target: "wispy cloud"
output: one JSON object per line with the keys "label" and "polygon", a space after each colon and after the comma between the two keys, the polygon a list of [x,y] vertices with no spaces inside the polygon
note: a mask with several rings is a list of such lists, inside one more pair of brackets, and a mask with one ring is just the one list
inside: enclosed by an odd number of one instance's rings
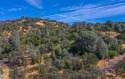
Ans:
{"label": "wispy cloud", "polygon": [[27,3],[37,8],[42,9],[42,0],[25,0]]}
{"label": "wispy cloud", "polygon": [[21,8],[12,8],[7,11],[21,11],[23,9]]}
{"label": "wispy cloud", "polygon": [[91,20],[101,18],[113,16],[124,14],[125,14],[125,9],[124,11],[125,7],[125,3],[119,3],[117,4],[103,5],[97,4],[99,5],[94,5],[90,4],[82,6],[71,6],[64,8],[61,9],[62,13],[58,14],[56,14],[49,16],[44,17],[47,18],[45,17],[52,19],[56,19],[60,21],[67,22],[72,22],[77,21],[88,20],[86,21]]}
{"label": "wispy cloud", "polygon": [[27,7],[18,5],[17,5],[13,8],[8,9],[8,11],[12,12],[16,11],[20,11],[26,9],[27,9]]}
{"label": "wispy cloud", "polygon": [[71,6],[59,9],[62,11],[71,11],[81,9],[88,9],[93,8],[98,6],[100,4],[93,5],[95,4],[87,4],[89,5],[77,6]]}
{"label": "wispy cloud", "polygon": [[73,16],[68,15],[70,14],[67,15],[64,13],[60,14],[56,14],[48,16],[40,17],[43,18],[54,19],[59,21],[68,22],[83,21],[81,20],[84,20]]}
{"label": "wispy cloud", "polygon": [[28,7],[21,5],[16,5],[16,7],[24,9],[27,9]]}

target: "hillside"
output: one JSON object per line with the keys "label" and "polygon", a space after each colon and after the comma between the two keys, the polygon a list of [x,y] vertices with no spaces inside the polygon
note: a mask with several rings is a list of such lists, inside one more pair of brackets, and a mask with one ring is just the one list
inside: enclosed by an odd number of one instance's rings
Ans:
{"label": "hillside", "polygon": [[[57,79],[98,79],[109,78],[109,79],[113,78],[117,79],[118,78],[124,78],[125,73],[123,72],[125,66],[123,65],[123,69],[121,70],[118,68],[121,67],[117,63],[122,60],[124,61],[125,49],[125,23],[123,22],[113,22],[110,20],[105,23],[88,23],[84,21],[82,22],[75,22],[74,24],[70,25],[66,23],[50,20],[38,18],[22,17],[20,18],[15,20],[11,20],[1,21],[0,24],[0,66],[1,64],[0,71],[0,79],[2,74],[3,78],[1,79]],[[109,61],[113,62],[109,64],[114,65],[108,69],[108,72],[102,71],[105,70],[106,66],[110,66],[102,62]],[[107,73],[114,74],[112,75],[117,75],[117,77],[113,76],[108,76]],[[116,62],[114,60],[117,58]],[[110,70],[112,71],[114,72],[110,72]],[[103,70],[102,69],[103,66]]]}

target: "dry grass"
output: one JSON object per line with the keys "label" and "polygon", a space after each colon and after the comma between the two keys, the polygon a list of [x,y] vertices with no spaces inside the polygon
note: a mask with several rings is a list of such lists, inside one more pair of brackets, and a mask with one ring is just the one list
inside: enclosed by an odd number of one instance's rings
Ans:
{"label": "dry grass", "polygon": [[109,60],[109,62],[102,60],[99,61],[97,65],[100,69],[104,69],[104,68],[109,66],[123,59],[124,59],[125,55],[124,53],[123,55],[119,55],[119,56],[112,58],[114,59]]}
{"label": "dry grass", "polygon": [[4,78],[2,79],[10,79],[9,76],[9,74],[10,68],[6,66],[7,67],[3,67],[3,71],[4,75],[3,73]]}
{"label": "dry grass", "polygon": [[72,40],[71,39],[70,44],[72,44],[76,41]]}
{"label": "dry grass", "polygon": [[23,27],[21,26],[20,26],[18,31],[21,32]]}
{"label": "dry grass", "polygon": [[118,76],[116,78],[116,75],[112,73],[108,72],[106,72],[106,74],[107,78],[105,79],[111,79],[111,77],[114,79],[122,79],[122,78]]}
{"label": "dry grass", "polygon": [[64,72],[65,71],[61,70],[57,73],[63,74]]}
{"label": "dry grass", "polygon": [[20,23],[27,21],[25,20],[22,20],[20,21],[17,22]]}
{"label": "dry grass", "polygon": [[121,45],[124,50],[125,48],[125,44],[123,44]]}
{"label": "dry grass", "polygon": [[[110,60],[109,61],[109,62],[102,60],[99,61],[97,65],[100,69],[104,69],[110,66],[111,66],[121,60],[124,59],[125,55],[125,54],[123,55],[121,55],[114,58]],[[118,76],[116,77],[114,73],[108,72],[106,72],[106,76],[107,78],[105,79],[111,79],[112,76],[114,79],[122,79],[122,78]]]}
{"label": "dry grass", "polygon": [[119,36],[117,35],[121,34],[113,31],[109,31],[105,32],[101,32],[101,34],[106,35],[110,35],[114,37]]}
{"label": "dry grass", "polygon": [[44,26],[44,25],[43,21],[40,21],[35,23],[37,25]]}
{"label": "dry grass", "polygon": [[4,31],[2,35],[3,36],[7,36],[8,38],[12,36],[11,35],[12,31]]}
{"label": "dry grass", "polygon": [[49,52],[47,55],[49,58],[52,54],[52,52]]}
{"label": "dry grass", "polygon": [[32,71],[34,72],[28,73],[26,75],[26,79],[29,79],[29,77],[35,75],[39,73],[36,71]]}

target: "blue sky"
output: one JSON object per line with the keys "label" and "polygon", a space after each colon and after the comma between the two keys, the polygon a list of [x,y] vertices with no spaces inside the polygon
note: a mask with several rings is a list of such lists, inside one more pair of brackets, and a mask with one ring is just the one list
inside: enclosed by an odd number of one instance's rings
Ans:
{"label": "blue sky", "polygon": [[115,21],[125,21],[125,0],[1,0],[0,3],[0,20],[3,20],[14,19],[18,18],[22,16],[27,16],[34,17],[45,18],[54,20],[61,21],[69,23],[84,21],[91,22],[104,22],[109,19]]}

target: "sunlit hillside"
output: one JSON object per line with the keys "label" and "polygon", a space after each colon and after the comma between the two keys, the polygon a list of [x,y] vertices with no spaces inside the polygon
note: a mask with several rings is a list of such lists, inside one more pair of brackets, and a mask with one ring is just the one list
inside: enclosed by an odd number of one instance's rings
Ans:
{"label": "sunlit hillside", "polygon": [[125,68],[124,70],[125,64],[125,59],[124,61],[125,55],[125,23],[123,22],[113,22],[109,20],[105,23],[90,23],[83,21],[85,22],[76,22],[72,24],[70,24],[53,20],[42,19],[38,18],[22,17],[20,18],[15,20],[11,20],[1,21],[0,24],[0,78],[3,79],[106,79],[104,78],[110,79],[114,78],[115,79],[121,79],[125,77]]}

